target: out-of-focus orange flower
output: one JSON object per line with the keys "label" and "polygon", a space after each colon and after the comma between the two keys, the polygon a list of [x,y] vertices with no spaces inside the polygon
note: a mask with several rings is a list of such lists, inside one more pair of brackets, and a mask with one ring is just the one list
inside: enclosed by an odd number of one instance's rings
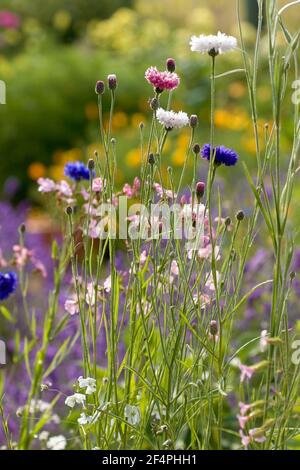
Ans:
{"label": "out-of-focus orange flower", "polygon": [[85,114],[88,120],[93,121],[98,119],[99,118],[98,107],[96,103],[88,103],[85,107]]}
{"label": "out-of-focus orange flower", "polygon": [[230,97],[236,99],[241,98],[246,95],[247,90],[246,86],[241,82],[237,81],[230,84],[228,89],[229,95]]}
{"label": "out-of-focus orange flower", "polygon": [[46,168],[42,163],[38,162],[33,162],[35,163],[30,164],[27,170],[27,173],[29,177],[33,180],[36,180],[41,177],[44,177],[46,173]]}
{"label": "out-of-focus orange flower", "polygon": [[64,166],[62,165],[54,165],[49,168],[49,176],[53,179],[57,181],[63,178],[64,176]]}

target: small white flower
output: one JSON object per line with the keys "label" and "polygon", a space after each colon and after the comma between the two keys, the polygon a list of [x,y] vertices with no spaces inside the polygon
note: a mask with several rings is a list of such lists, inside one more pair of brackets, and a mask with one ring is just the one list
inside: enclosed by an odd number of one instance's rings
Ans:
{"label": "small white flower", "polygon": [[86,388],[85,394],[90,395],[96,392],[96,381],[94,378],[86,377],[88,378],[79,377],[78,379],[79,387],[82,388]]}
{"label": "small white flower", "polygon": [[81,413],[80,416],[77,421],[78,421],[78,424],[83,425],[83,426],[91,423],[92,417],[89,416],[84,413]]}
{"label": "small white flower", "polygon": [[50,450],[64,450],[66,447],[67,443],[66,438],[62,435],[56,435],[58,436],[53,436],[48,440],[47,444],[47,448]]}
{"label": "small white flower", "polygon": [[189,119],[188,115],[184,112],[181,111],[177,113],[173,111],[168,111],[161,108],[160,107],[157,111],[156,115],[159,122],[161,124],[167,129],[179,129],[184,127],[188,125],[189,123]]}
{"label": "small white flower", "polygon": [[76,405],[74,404],[79,404],[83,406],[84,408],[86,400],[86,396],[84,394],[78,393],[76,393],[72,395],[67,397],[65,401],[65,404],[71,408],[72,408]]}
{"label": "small white flower", "polygon": [[267,330],[263,330],[261,331],[260,342],[260,348],[261,352],[265,352],[267,348],[268,344],[267,337],[268,339],[268,334]]}
{"label": "small white flower", "polygon": [[191,51],[198,52],[203,54],[208,53],[220,54],[228,52],[236,48],[237,46],[237,40],[234,36],[229,36],[219,31],[217,35],[204,35],[202,34],[198,36],[192,36],[190,41]]}
{"label": "small white flower", "polygon": [[140,423],[141,417],[140,411],[138,407],[129,405],[126,405],[124,411],[125,417],[128,423],[132,425],[136,425]]}
{"label": "small white flower", "polygon": [[109,275],[105,280],[103,285],[104,289],[105,292],[108,293],[111,291],[111,275]]}
{"label": "small white flower", "polygon": [[44,431],[41,432],[38,437],[40,439],[38,440],[45,441],[47,440],[49,436],[49,432],[44,430]]}

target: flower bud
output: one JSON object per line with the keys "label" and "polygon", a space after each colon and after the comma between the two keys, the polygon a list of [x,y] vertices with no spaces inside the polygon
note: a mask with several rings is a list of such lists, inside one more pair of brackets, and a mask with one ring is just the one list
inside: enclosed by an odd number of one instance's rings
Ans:
{"label": "flower bud", "polygon": [[203,182],[198,182],[196,185],[196,195],[198,200],[199,200],[204,196],[205,188],[205,183]]}
{"label": "flower bud", "polygon": [[172,73],[174,72],[176,68],[176,64],[174,59],[172,58],[168,58],[166,62],[167,70]]}
{"label": "flower bud", "polygon": [[109,74],[107,78],[108,82],[108,86],[110,90],[115,90],[117,87],[117,78],[115,74]]}
{"label": "flower bud", "polygon": [[93,159],[89,159],[88,162],[88,169],[91,171],[93,171],[95,167],[95,163]]}
{"label": "flower bud", "polygon": [[190,126],[193,130],[194,129],[197,127],[198,123],[198,116],[196,115],[191,115],[190,118]]}
{"label": "flower bud", "polygon": [[23,223],[19,226],[19,230],[20,234],[24,234],[26,230],[26,228],[25,223]]}
{"label": "flower bud", "polygon": [[218,333],[218,325],[216,321],[214,320],[213,319],[210,323],[210,328],[209,326],[210,333],[212,336],[216,336]]}
{"label": "flower bud", "polygon": [[226,218],[224,222],[225,226],[228,227],[230,226],[232,222],[230,217],[226,217]]}
{"label": "flower bud", "polygon": [[103,81],[97,81],[96,83],[95,90],[96,94],[101,95],[104,93],[105,89],[105,85]]}
{"label": "flower bud", "polygon": [[69,205],[66,209],[66,214],[70,216],[71,215],[73,214],[73,208],[70,206]]}
{"label": "flower bud", "polygon": [[239,211],[238,211],[236,215],[236,219],[239,221],[242,221],[244,219],[245,215],[243,211],[241,210]]}
{"label": "flower bud", "polygon": [[197,143],[196,143],[193,148],[193,151],[195,155],[198,155],[199,154],[201,149],[199,144]]}
{"label": "flower bud", "polygon": [[156,98],[152,98],[149,103],[150,104],[150,108],[154,111],[156,111],[159,107],[159,100]]}
{"label": "flower bud", "polygon": [[148,162],[150,165],[154,165],[155,161],[155,158],[153,153],[150,153],[148,157]]}

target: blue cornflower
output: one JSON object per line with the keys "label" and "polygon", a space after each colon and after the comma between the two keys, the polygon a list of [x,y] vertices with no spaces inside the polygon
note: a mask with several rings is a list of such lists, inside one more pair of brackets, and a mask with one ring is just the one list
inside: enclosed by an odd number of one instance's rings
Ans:
{"label": "blue cornflower", "polygon": [[[218,147],[214,147],[215,157],[214,161],[216,165],[220,165],[223,164],[227,166],[233,166],[237,163],[238,159],[239,158],[237,153],[233,150],[225,147],[226,146],[216,146]],[[208,160],[210,160],[211,152],[211,145],[209,144],[205,144],[202,149],[201,152],[202,157]]]}
{"label": "blue cornflower", "polygon": [[9,297],[15,290],[17,286],[17,276],[14,272],[10,272],[5,274],[1,273],[0,274],[0,300],[3,300]]}
{"label": "blue cornflower", "polygon": [[83,180],[89,180],[90,176],[90,172],[83,162],[78,161],[76,162],[71,162],[66,164],[64,170],[65,175],[77,182]]}

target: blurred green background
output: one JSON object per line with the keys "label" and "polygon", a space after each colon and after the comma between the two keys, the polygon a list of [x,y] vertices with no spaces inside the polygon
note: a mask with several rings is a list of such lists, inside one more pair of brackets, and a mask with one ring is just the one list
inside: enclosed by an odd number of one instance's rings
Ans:
{"label": "blurred green background", "polygon": [[[188,43],[192,34],[223,32],[237,35],[236,8],[235,0],[36,0],[0,0],[0,79],[5,81],[7,88],[6,105],[0,105],[0,184],[4,195],[9,185],[16,185],[16,200],[26,197],[34,199],[35,180],[42,175],[60,179],[66,161],[90,158],[99,143],[97,102],[94,87],[96,80],[105,78],[108,73],[118,74],[117,106],[114,122],[114,133],[117,137],[119,169],[116,181],[120,186],[138,173],[140,161],[138,124],[149,120],[148,100],[152,92],[144,77],[145,69],[152,64],[164,69],[166,57],[175,57],[178,71],[183,81],[173,100],[173,109],[199,114],[201,124],[197,130],[197,139],[201,145],[209,139],[209,61],[205,57],[190,52]],[[218,143],[235,147],[250,167],[255,165],[255,151],[245,81],[243,74],[233,74],[218,81],[216,121]],[[264,38],[262,48],[263,53],[258,91],[261,139],[264,134],[264,126],[271,118],[271,92],[265,80],[264,68],[267,72],[267,42]],[[174,168],[181,168],[189,133],[184,133],[174,135],[168,147],[168,156],[165,160],[165,170],[170,163]],[[255,18],[256,1],[242,2],[244,28],[247,46],[254,47],[255,27],[248,20]],[[218,73],[242,67],[241,53],[232,53],[218,58]],[[291,96],[287,96],[290,105],[286,106],[285,127],[283,131],[282,150],[288,154],[291,136],[292,109]],[[298,28],[297,18],[292,13],[285,18],[291,31]],[[105,114],[109,104],[105,99]]]}

